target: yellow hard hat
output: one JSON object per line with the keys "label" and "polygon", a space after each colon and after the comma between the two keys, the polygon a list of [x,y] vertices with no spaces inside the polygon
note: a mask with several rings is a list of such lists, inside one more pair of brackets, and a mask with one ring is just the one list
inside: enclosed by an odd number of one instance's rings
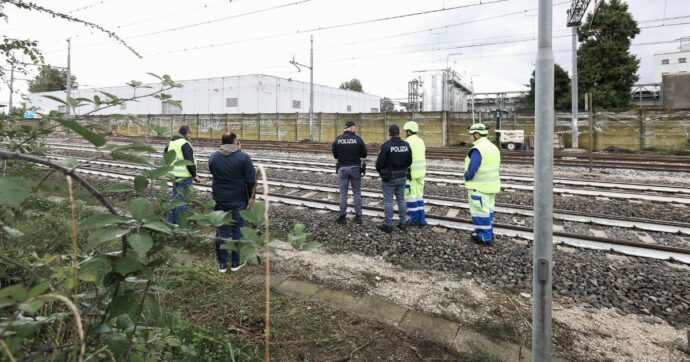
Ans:
{"label": "yellow hard hat", "polygon": [[417,133],[419,129],[419,126],[417,122],[413,121],[409,121],[407,122],[406,122],[403,128],[405,130],[409,130],[410,132]]}

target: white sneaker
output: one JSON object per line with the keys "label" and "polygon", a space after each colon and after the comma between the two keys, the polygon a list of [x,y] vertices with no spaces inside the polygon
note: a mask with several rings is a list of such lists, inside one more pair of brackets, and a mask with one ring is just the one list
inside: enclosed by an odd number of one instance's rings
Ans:
{"label": "white sneaker", "polygon": [[235,272],[239,270],[246,265],[246,261],[240,265],[236,267],[231,267],[231,272]]}
{"label": "white sneaker", "polygon": [[227,264],[219,264],[219,269],[218,269],[220,273],[226,273],[227,271]]}

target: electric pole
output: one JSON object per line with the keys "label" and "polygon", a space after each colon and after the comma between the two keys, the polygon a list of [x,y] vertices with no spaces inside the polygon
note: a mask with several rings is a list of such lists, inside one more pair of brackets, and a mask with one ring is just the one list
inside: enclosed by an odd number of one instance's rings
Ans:
{"label": "electric pole", "polygon": [[577,31],[579,26],[581,25],[582,19],[591,0],[573,0],[571,7],[567,12],[568,16],[567,26],[572,28],[572,66],[571,89],[572,136],[572,148],[576,149],[579,148],[578,106],[578,101],[579,97],[578,92],[577,55],[577,50],[578,36]]}
{"label": "electric pole", "polygon": [[313,34],[310,37],[310,66],[305,65],[295,61],[294,56],[292,61],[289,62],[296,67],[300,73],[302,69],[299,67],[304,67],[310,69],[310,94],[309,117],[309,141],[313,140],[313,111],[314,95],[313,72]]}
{"label": "electric pole", "polygon": [[552,263],[553,233],[553,162],[554,106],[554,61],[552,45],[553,9],[553,0],[539,0],[538,15],[538,47],[535,76],[536,89],[535,102],[534,200],[533,283],[532,344],[532,362],[551,362],[552,340]]}
{"label": "electric pole", "polygon": [[12,111],[13,103],[13,96],[14,90],[13,86],[14,78],[14,62],[11,62],[10,78],[9,87],[10,94],[9,94],[8,115],[10,115]]}
{"label": "electric pole", "polygon": [[68,105],[66,115],[70,117],[71,109],[70,103],[71,93],[71,38],[67,38],[67,43],[68,47],[67,52],[67,68],[66,91],[66,101]]}

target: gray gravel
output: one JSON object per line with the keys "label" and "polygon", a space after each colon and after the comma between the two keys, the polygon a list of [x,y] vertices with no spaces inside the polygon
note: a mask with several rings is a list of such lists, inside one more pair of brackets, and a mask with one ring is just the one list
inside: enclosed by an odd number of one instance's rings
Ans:
{"label": "gray gravel", "polygon": [[[508,293],[531,293],[531,269],[532,261],[531,246],[519,244],[499,236],[493,247],[485,247],[469,243],[467,233],[453,230],[436,231],[432,228],[410,229],[406,232],[396,231],[388,235],[375,228],[376,222],[367,218],[363,226],[357,226],[351,222],[344,226],[334,224],[335,213],[322,214],[281,205],[275,205],[271,208],[273,223],[278,230],[289,230],[294,223],[306,223],[311,240],[322,242],[328,251],[337,253],[352,252],[373,256],[381,256],[387,261],[406,267],[451,272],[464,276],[476,277],[491,284]],[[554,254],[554,297],[563,304],[576,303],[587,303],[595,307],[616,307],[624,313],[647,314],[659,317],[676,326],[686,326],[690,321],[690,272],[669,267],[664,262],[628,256],[629,262],[609,261],[604,251],[578,250],[573,253],[566,253],[556,250]]]}

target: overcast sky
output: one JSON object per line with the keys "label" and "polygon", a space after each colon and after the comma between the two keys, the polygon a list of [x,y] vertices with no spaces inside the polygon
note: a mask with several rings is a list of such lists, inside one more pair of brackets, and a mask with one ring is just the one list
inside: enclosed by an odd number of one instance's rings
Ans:
{"label": "overcast sky", "polygon": [[[249,74],[266,74],[306,81],[310,80],[308,70],[299,71],[288,62],[293,58],[304,64],[309,63],[309,36],[314,35],[315,83],[336,87],[342,82],[354,77],[361,79],[366,92],[401,100],[407,97],[407,82],[414,77],[414,71],[444,68],[447,62],[469,78],[473,76],[476,91],[503,91],[523,89],[530,76],[536,55],[537,0],[347,0],[184,0],[33,0],[39,4],[95,23],[114,31],[144,57],[138,57],[100,32],[34,12],[19,10],[8,4],[5,9],[10,21],[0,24],[1,33],[9,37],[37,39],[48,64],[66,66],[66,38],[72,37],[72,68],[82,88],[118,85],[133,79],[151,82],[147,72],[166,73],[178,80]],[[630,8],[640,27],[645,27],[632,43],[669,41],[690,35],[690,0],[629,0]],[[571,72],[571,41],[565,19],[570,0],[554,0],[554,53],[556,62]],[[632,51],[641,59],[640,82],[653,82],[653,53],[677,50],[678,43],[633,46]],[[323,28],[350,23],[440,9],[447,9],[433,13],[328,29]],[[8,96],[7,87],[0,88],[0,100],[5,103]],[[26,81],[17,81],[17,89],[25,89]]]}

